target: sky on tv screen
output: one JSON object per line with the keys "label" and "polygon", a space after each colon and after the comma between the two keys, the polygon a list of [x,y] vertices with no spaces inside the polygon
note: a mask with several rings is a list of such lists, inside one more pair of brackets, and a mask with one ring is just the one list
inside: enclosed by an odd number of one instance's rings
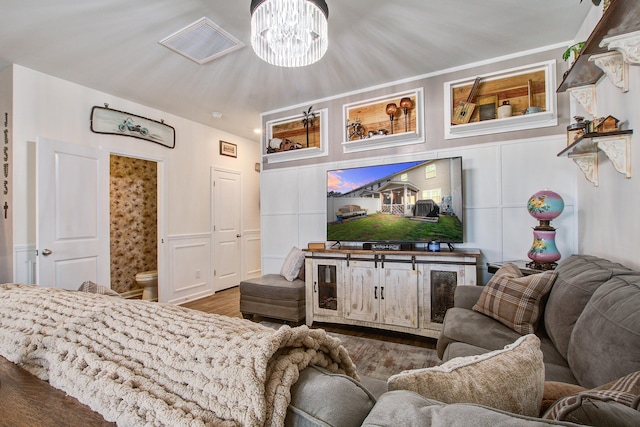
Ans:
{"label": "sky on tv screen", "polygon": [[395,174],[424,162],[424,161],[411,162],[381,165],[377,166],[363,167],[346,169],[332,170],[327,172],[328,177],[327,182],[327,192],[345,193],[361,187],[365,185],[378,180],[387,176]]}

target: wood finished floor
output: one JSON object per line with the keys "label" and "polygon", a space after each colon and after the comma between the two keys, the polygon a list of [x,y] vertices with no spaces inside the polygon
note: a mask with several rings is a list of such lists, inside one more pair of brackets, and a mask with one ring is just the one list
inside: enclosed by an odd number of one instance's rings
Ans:
{"label": "wood finished floor", "polygon": [[[403,344],[433,349],[435,348],[436,340],[434,339],[395,332],[355,326],[319,323],[314,323],[313,327],[325,329],[327,332],[331,332]],[[209,313],[219,314],[233,317],[242,317],[239,307],[239,287],[233,287],[208,297],[182,304],[181,306]],[[282,322],[274,319],[264,319],[273,322]],[[261,319],[256,317],[254,321],[260,321]]]}

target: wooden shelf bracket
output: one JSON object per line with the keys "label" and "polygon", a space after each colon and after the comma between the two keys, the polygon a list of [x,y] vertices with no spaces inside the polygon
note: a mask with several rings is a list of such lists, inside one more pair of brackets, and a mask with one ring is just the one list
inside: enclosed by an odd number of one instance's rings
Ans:
{"label": "wooden shelf bracket", "polygon": [[600,46],[605,47],[610,50],[617,50],[623,55],[624,61],[633,65],[640,65],[640,31],[636,31],[631,33],[605,38],[601,41]]}
{"label": "wooden shelf bracket", "polygon": [[596,116],[596,88],[595,84],[590,84],[592,85],[581,86],[567,89],[571,96],[578,101],[589,114],[594,117]]}
{"label": "wooden shelf bracket", "polygon": [[587,180],[597,187],[599,183],[598,180],[598,169],[597,152],[590,152],[592,153],[569,154],[569,158],[573,160],[582,172]]}
{"label": "wooden shelf bracket", "polygon": [[623,56],[620,52],[614,51],[605,53],[593,55],[589,57],[589,61],[591,61],[601,69],[602,69],[610,81],[623,92],[628,92],[628,81],[629,67],[628,63],[624,61]]}
{"label": "wooden shelf bracket", "polygon": [[600,138],[594,138],[592,142],[596,143],[598,148],[604,152],[611,161],[617,171],[622,174],[627,178],[631,178],[631,162],[630,149],[631,135],[619,135]]}

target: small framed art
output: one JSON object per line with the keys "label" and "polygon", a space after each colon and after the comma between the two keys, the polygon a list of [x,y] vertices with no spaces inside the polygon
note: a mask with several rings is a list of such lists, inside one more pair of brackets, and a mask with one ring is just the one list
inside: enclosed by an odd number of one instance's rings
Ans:
{"label": "small framed art", "polygon": [[231,157],[237,158],[237,145],[235,144],[220,140],[220,154],[223,155]]}

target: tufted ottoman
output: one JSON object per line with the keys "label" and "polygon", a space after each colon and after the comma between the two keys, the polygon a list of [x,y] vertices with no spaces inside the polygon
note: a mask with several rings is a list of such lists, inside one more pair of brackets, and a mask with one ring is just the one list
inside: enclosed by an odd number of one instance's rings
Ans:
{"label": "tufted ottoman", "polygon": [[240,310],[244,318],[250,318],[254,315],[300,323],[305,319],[305,282],[299,279],[289,281],[279,274],[267,274],[256,278],[240,281]]}

